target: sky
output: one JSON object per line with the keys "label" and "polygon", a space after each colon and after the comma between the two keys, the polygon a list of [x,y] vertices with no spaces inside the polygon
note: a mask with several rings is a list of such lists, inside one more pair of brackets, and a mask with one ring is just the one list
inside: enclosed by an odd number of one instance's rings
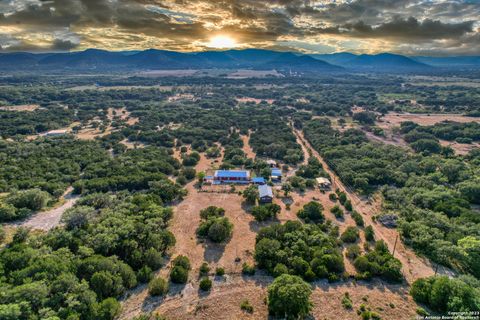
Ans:
{"label": "sky", "polygon": [[284,0],[46,0],[0,0],[0,52],[17,51],[42,52],[76,51],[91,48],[111,50],[141,50],[150,48],[180,51],[196,51],[253,48],[259,48],[310,53],[330,53],[337,52],[370,53],[390,52],[408,55],[446,56],[451,55],[480,55],[480,0]]}

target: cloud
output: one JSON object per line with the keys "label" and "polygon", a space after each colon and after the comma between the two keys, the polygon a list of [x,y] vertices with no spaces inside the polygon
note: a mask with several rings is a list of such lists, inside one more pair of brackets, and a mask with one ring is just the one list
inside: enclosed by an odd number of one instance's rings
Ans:
{"label": "cloud", "polygon": [[[333,1],[319,0],[147,0],[12,0],[0,3],[0,34],[4,31],[10,38],[0,43],[4,49],[22,47],[34,50],[76,50],[91,47],[110,49],[141,49],[152,47],[175,50],[204,50],[202,43],[206,43],[211,36],[224,33],[236,39],[242,47],[291,48],[297,50],[347,50],[372,50],[371,42],[401,53],[437,50],[441,52],[473,53],[480,54],[480,49],[474,40],[478,38],[479,31],[480,1],[462,0],[339,0]],[[64,34],[75,34],[73,38]]]}

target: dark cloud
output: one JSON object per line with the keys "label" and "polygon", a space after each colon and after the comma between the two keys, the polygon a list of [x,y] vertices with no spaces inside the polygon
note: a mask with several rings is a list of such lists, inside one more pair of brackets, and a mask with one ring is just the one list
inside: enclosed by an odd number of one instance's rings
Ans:
{"label": "dark cloud", "polygon": [[42,0],[38,2],[32,1],[20,6],[0,4],[0,34],[4,29],[14,41],[10,41],[9,47],[19,46],[32,47],[36,35],[46,35],[72,33],[79,35],[80,43],[64,37],[53,37],[49,46],[52,50],[71,50],[92,46],[107,47],[111,48],[111,44],[133,48],[137,44],[144,46],[153,45],[159,46],[163,44],[170,49],[193,50],[196,45],[199,50],[212,34],[229,33],[245,46],[280,47],[284,41],[305,41],[311,48],[314,41],[321,41],[323,35],[340,43],[346,39],[360,44],[371,39],[385,41],[390,47],[408,52],[412,43],[417,50],[438,49],[441,43],[449,44],[448,50],[480,54],[480,49],[467,41],[477,38],[480,12],[480,1],[462,0],[441,0],[437,1],[415,0],[364,0],[340,1],[286,0],[125,0]]}

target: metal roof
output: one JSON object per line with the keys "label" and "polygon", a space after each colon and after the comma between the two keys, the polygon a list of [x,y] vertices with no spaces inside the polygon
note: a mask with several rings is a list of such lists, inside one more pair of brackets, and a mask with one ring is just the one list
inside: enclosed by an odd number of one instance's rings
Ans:
{"label": "metal roof", "polygon": [[260,185],[258,186],[259,196],[261,198],[267,196],[273,198],[273,194],[272,189],[270,186],[266,185]]}
{"label": "metal roof", "polygon": [[241,178],[249,178],[250,174],[249,171],[245,170],[219,170],[215,171],[215,177],[230,178],[234,177]]}
{"label": "metal roof", "polygon": [[276,168],[272,168],[271,173],[272,176],[281,176],[282,174],[282,173],[281,169]]}
{"label": "metal roof", "polygon": [[317,183],[320,184],[331,184],[330,180],[324,177],[319,177],[317,178],[316,179]]}
{"label": "metal roof", "polygon": [[252,182],[265,182],[265,179],[262,177],[254,177],[253,179],[252,177]]}

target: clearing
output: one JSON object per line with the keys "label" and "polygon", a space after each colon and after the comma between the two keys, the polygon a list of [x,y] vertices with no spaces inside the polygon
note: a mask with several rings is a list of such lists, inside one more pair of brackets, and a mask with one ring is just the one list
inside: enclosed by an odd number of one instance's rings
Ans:
{"label": "clearing", "polygon": [[37,104],[30,104],[26,105],[18,105],[4,106],[0,106],[0,110],[9,111],[29,112],[39,109],[41,107]]}

